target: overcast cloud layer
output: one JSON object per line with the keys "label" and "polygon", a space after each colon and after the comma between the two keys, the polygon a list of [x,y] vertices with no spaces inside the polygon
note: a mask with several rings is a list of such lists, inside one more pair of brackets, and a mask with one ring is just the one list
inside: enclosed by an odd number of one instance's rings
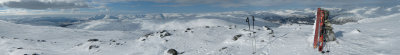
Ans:
{"label": "overcast cloud layer", "polygon": [[370,4],[371,5],[396,5],[400,3],[400,1],[396,0],[6,0],[4,1],[3,1],[2,5],[11,8],[15,8],[36,9],[60,9],[81,8],[89,8],[88,3],[92,3],[95,2],[99,4],[115,3],[122,2],[137,2],[141,1],[146,2],[167,3],[175,3],[181,5],[188,5],[186,6],[195,5],[204,5],[206,4],[215,6],[228,7],[252,6],[269,6],[290,5],[295,5],[316,6],[346,6],[351,5],[355,6],[366,5]]}
{"label": "overcast cloud layer", "polygon": [[75,2],[59,1],[54,1],[48,0],[50,1],[40,0],[20,0],[18,1],[7,1],[2,3],[3,7],[14,8],[32,9],[65,9],[80,8],[89,8],[88,4],[80,2]]}
{"label": "overcast cloud layer", "polygon": [[[355,6],[366,5],[370,4],[371,5],[388,5],[399,4],[400,2],[400,0],[109,0],[112,2],[131,1],[145,1],[163,3],[174,3],[190,5],[203,4],[208,4],[225,7],[231,7],[250,6],[270,6],[289,5],[304,5],[313,6],[317,5],[322,6],[344,6],[351,5]],[[108,1],[106,0],[100,0],[103,1]]]}
{"label": "overcast cloud layer", "polygon": [[9,1],[11,2],[4,3],[4,7],[5,6],[12,8],[17,8],[32,9],[64,9],[79,8],[87,8],[90,7],[86,4],[77,4],[73,3],[57,2],[48,2],[32,1],[19,1],[21,2]]}
{"label": "overcast cloud layer", "polygon": [[[296,8],[300,7],[305,8],[328,7],[342,8],[365,7],[371,6],[376,7],[391,7],[395,6],[400,5],[400,0],[0,0],[0,13],[17,13],[13,11],[23,10],[26,14],[34,10],[40,10],[46,12],[46,10],[51,10],[52,12],[59,11],[63,11],[70,10],[74,12],[78,11],[78,13],[83,10],[83,12],[103,12],[111,10],[115,12],[122,12],[143,11],[160,12],[159,9],[164,9],[161,11],[165,11],[188,10],[181,12],[200,11],[204,11],[204,9],[214,10],[221,11],[226,11],[223,9],[229,9],[234,8],[240,10],[252,9],[261,8],[263,9],[280,8],[284,7],[289,8]],[[199,5],[202,8],[198,8]],[[11,11],[8,9],[14,9]]]}

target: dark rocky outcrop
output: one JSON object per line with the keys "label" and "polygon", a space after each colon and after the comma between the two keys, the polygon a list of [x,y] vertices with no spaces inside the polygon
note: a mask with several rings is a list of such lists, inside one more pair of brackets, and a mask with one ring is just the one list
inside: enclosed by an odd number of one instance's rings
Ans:
{"label": "dark rocky outcrop", "polygon": [[18,47],[17,49],[24,49],[22,47]]}
{"label": "dark rocky outcrop", "polygon": [[90,47],[89,45],[89,50],[95,48],[99,48],[101,46],[95,45],[91,45]]}
{"label": "dark rocky outcrop", "polygon": [[46,42],[46,40],[37,40],[37,42]]}
{"label": "dark rocky outcrop", "polygon": [[167,52],[168,54],[177,55],[179,53],[174,49],[169,49]]}
{"label": "dark rocky outcrop", "polygon": [[192,29],[190,28],[188,28],[184,31],[187,32],[188,32]]}
{"label": "dark rocky outcrop", "polygon": [[205,26],[205,28],[210,28],[210,26]]}
{"label": "dark rocky outcrop", "polygon": [[237,35],[236,34],[233,38],[234,41],[238,40],[238,38],[239,38],[243,35],[241,34]]}
{"label": "dark rocky outcrop", "polygon": [[169,36],[173,35],[165,30],[164,30],[160,32],[160,37],[163,38],[167,36]]}
{"label": "dark rocky outcrop", "polygon": [[35,54],[31,54],[34,55],[40,55],[36,53],[33,53]]}
{"label": "dark rocky outcrop", "polygon": [[227,49],[227,47],[224,47],[219,50],[220,51]]}
{"label": "dark rocky outcrop", "polygon": [[98,39],[89,39],[88,42],[92,42],[99,41]]}

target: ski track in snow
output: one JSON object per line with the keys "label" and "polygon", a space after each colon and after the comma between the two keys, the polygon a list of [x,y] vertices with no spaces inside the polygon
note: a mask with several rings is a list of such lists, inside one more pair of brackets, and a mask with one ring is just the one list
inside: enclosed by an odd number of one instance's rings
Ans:
{"label": "ski track in snow", "polygon": [[[399,14],[395,14],[383,16],[365,18],[356,22],[352,22],[341,25],[333,25],[335,34],[337,37],[337,41],[327,43],[331,52],[330,53],[322,54],[312,47],[313,33],[312,25],[298,24],[270,24],[272,23],[256,17],[256,24],[255,29],[248,31],[248,27],[244,20],[245,17],[235,17],[238,16],[246,16],[231,14],[232,15],[209,16],[207,15],[219,14],[221,13],[212,13],[210,14],[203,14],[192,17],[191,13],[181,17],[169,16],[155,16],[152,18],[113,19],[101,19],[88,21],[79,24],[66,27],[46,26],[40,26],[21,24],[17,24],[9,20],[0,20],[0,55],[18,55],[29,54],[52,55],[164,55],[168,49],[176,49],[180,55],[250,55],[254,52],[253,47],[254,37],[256,40],[256,47],[255,55],[340,55],[394,55],[399,54],[400,50],[398,42],[400,41],[399,28],[400,26],[395,24],[400,23]],[[359,10],[352,10],[353,13],[361,13],[359,15],[364,13],[370,15],[376,13],[375,11],[379,11],[379,7],[372,10],[367,10],[363,12]],[[288,10],[283,12],[276,11],[276,14],[283,15],[289,15],[300,11],[292,11]],[[267,34],[272,31],[263,29],[262,26],[269,26],[275,32],[272,34]],[[242,35],[237,40],[233,40],[235,35]],[[87,41],[90,39],[98,39],[98,41]],[[250,36],[251,32],[257,32]],[[241,12],[231,12],[241,14]]]}

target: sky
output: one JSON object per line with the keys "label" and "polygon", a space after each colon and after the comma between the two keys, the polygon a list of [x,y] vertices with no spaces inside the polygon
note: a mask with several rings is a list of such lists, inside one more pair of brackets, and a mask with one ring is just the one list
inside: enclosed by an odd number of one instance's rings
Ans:
{"label": "sky", "polygon": [[291,9],[296,9],[313,8],[324,7],[345,8],[368,7],[390,7],[400,5],[400,0],[0,0],[0,15],[84,15],[107,14],[136,14],[159,13],[197,13],[218,12],[241,11],[249,11],[268,10]]}

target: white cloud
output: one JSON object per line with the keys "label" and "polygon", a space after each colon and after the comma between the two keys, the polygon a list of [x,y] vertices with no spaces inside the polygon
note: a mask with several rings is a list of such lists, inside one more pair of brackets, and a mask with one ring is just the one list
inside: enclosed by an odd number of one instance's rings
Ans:
{"label": "white cloud", "polygon": [[400,1],[396,0],[387,0],[383,1],[379,0],[99,0],[102,1],[114,2],[131,1],[145,1],[149,2],[166,3],[177,3],[178,5],[185,4],[193,5],[198,4],[204,5],[205,4],[218,6],[227,7],[232,7],[249,6],[265,6],[284,5],[296,5],[315,6],[350,6],[369,5],[379,5],[386,4],[384,5],[391,4],[398,4]]}
{"label": "white cloud", "polygon": [[[106,10],[110,9],[107,5],[107,4],[123,2],[146,2],[163,3],[167,3],[169,4],[161,4],[158,6],[179,7],[183,6],[202,5],[207,5],[223,7],[235,7],[256,6],[277,6],[286,5],[290,6],[295,5],[299,5],[313,7],[317,7],[336,6],[343,7],[347,6],[358,7],[364,7],[361,5],[376,5],[378,6],[383,5],[381,6],[388,5],[399,5],[400,0],[387,0],[383,1],[377,0],[0,0],[0,7],[1,7],[7,10],[7,12],[3,11],[0,11],[0,14],[10,13],[11,14],[38,14],[36,13],[45,14],[75,14],[81,12],[86,13],[83,11],[79,11],[81,7],[82,8],[87,8],[101,12],[109,12],[104,10]],[[400,9],[396,8],[392,8],[394,9],[387,9],[390,10],[399,10],[400,12]],[[367,14],[373,13],[375,12],[370,11],[372,12],[364,12]],[[37,10],[49,10],[47,11],[35,11]],[[10,11],[12,10],[10,9],[20,9],[18,10]],[[172,6],[168,3],[173,3]]]}
{"label": "white cloud", "polygon": [[52,15],[85,15],[98,14],[95,12],[79,11],[79,9],[67,9],[51,10],[39,10],[23,9],[18,9],[12,8],[8,9],[0,10],[0,16],[13,15],[47,15],[51,14]]}
{"label": "white cloud", "polygon": [[7,0],[5,1],[0,1],[0,3],[1,3],[3,7],[14,8],[32,9],[64,9],[81,8],[89,8],[89,5],[87,3],[83,2],[80,1],[82,0]]}

